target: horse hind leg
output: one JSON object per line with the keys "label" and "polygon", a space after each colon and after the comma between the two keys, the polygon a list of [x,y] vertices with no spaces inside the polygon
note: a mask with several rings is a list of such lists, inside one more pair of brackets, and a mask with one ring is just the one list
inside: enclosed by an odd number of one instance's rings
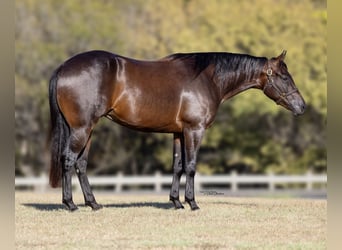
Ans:
{"label": "horse hind leg", "polygon": [[90,186],[86,174],[85,176],[85,171],[87,163],[88,142],[90,137],[90,128],[81,127],[77,129],[70,128],[70,135],[68,139],[67,146],[63,153],[64,162],[62,172],[62,194],[63,196],[62,201],[67,207],[71,211],[77,210],[77,206],[74,204],[72,196],[72,181],[73,167],[78,169],[77,173],[79,177],[82,190],[86,198],[86,202],[93,205],[95,200],[91,192]]}
{"label": "horse hind leg", "polygon": [[102,208],[103,206],[97,203],[94,196],[90,186],[88,178],[86,174],[87,163],[88,155],[89,150],[91,141],[90,136],[91,138],[91,134],[90,133],[88,140],[84,149],[76,163],[76,171],[82,191],[84,196],[85,204],[86,206],[90,206],[94,211]]}
{"label": "horse hind leg", "polygon": [[67,147],[63,154],[64,162],[62,170],[62,201],[70,211],[74,211],[78,209],[76,205],[74,204],[72,196],[72,167],[76,164],[77,154],[73,152]]}

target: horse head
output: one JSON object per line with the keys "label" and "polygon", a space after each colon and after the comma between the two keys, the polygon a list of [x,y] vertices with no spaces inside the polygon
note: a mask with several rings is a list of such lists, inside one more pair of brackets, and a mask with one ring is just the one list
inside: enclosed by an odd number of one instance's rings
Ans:
{"label": "horse head", "polygon": [[295,115],[300,115],[304,113],[306,106],[305,102],[302,96],[297,88],[291,75],[288,71],[287,66],[284,61],[286,54],[285,50],[277,57],[269,59],[265,65],[262,76],[265,80],[264,83],[263,90],[266,96],[273,100],[278,104],[282,106],[291,111]]}

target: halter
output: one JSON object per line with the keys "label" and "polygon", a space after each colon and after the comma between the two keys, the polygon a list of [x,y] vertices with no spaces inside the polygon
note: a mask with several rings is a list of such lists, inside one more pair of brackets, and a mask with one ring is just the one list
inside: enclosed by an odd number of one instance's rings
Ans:
{"label": "halter", "polygon": [[278,95],[278,98],[274,101],[279,105],[281,101],[285,101],[285,103],[288,103],[288,101],[287,97],[292,94],[296,92],[298,92],[298,90],[296,87],[292,90],[286,93],[281,91],[277,86],[273,84],[273,77],[272,79],[273,74],[273,70],[269,67],[266,71],[267,78],[268,80],[263,89],[264,94],[266,90],[266,89],[271,87],[272,88],[273,88]]}

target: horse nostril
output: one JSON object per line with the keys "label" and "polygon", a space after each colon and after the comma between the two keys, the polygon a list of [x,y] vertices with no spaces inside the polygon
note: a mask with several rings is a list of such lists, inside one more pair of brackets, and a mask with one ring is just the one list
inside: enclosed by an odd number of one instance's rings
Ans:
{"label": "horse nostril", "polygon": [[303,112],[306,108],[306,106],[305,102],[302,106],[302,107]]}

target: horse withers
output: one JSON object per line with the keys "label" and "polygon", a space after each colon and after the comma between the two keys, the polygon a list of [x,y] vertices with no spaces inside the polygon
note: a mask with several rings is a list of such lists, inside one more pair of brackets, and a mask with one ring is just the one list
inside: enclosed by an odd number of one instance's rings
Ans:
{"label": "horse withers", "polygon": [[173,177],[170,198],[176,209],[184,208],[179,199],[179,186],[182,173],[186,174],[185,200],[194,211],[199,208],[195,200],[194,183],[197,153],[205,131],[213,122],[220,104],[231,97],[251,88],[263,90],[264,94],[296,115],[304,114],[305,103],[284,63],[286,51],[277,57],[270,59],[243,54],[225,53],[181,53],[170,55],[157,61],[147,61],[137,60],[102,51],[90,51],[73,56],[56,69],[51,78],[49,86],[49,98],[51,118],[51,156],[50,183],[53,188],[62,185],[63,202],[70,211],[78,209],[73,201],[71,181],[73,168],[75,168],[84,196],[85,204],[95,210],[103,207],[97,203],[91,189],[86,173],[88,153],[93,129],[100,118],[105,117],[124,126],[140,131],[170,133],[174,133],[173,162]]}

